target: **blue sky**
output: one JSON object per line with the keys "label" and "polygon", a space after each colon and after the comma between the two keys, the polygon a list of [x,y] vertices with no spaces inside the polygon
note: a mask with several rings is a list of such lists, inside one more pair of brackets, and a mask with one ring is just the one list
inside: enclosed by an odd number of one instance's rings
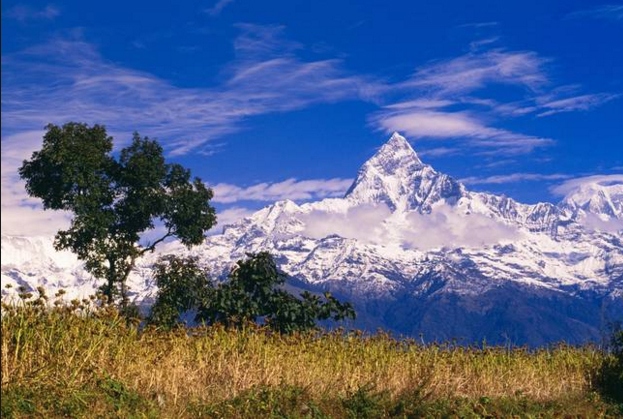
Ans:
{"label": "blue sky", "polygon": [[36,204],[25,197],[13,173],[20,160],[38,147],[43,125],[73,120],[106,125],[121,147],[133,130],[162,141],[170,158],[185,164],[217,190],[216,201],[225,218],[234,218],[278,199],[306,200],[343,194],[359,167],[396,129],[408,138],[425,162],[466,182],[470,189],[503,192],[523,202],[556,201],[557,185],[587,176],[621,174],[623,168],[623,3],[584,1],[481,1],[391,2],[383,1],[341,2],[219,0],[174,2],[69,2],[2,2],[2,214],[35,210]]}

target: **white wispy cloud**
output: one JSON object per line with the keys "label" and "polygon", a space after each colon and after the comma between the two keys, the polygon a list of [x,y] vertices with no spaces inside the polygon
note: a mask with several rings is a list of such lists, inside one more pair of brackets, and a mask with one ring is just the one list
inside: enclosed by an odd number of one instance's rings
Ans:
{"label": "white wispy cloud", "polygon": [[571,13],[566,16],[569,18],[590,18],[611,20],[618,21],[623,21],[623,4],[604,4],[596,7],[577,11]]}
{"label": "white wispy cloud", "polygon": [[417,151],[421,155],[427,157],[436,157],[449,156],[458,154],[463,150],[459,147],[435,147],[431,148],[421,149]]}
{"label": "white wispy cloud", "polygon": [[487,22],[480,22],[468,23],[462,24],[457,27],[462,28],[477,28],[475,29],[484,28],[495,27],[499,25],[499,22],[495,21],[489,21]]}
{"label": "white wispy cloud", "polygon": [[532,51],[507,51],[500,49],[494,49],[489,51],[473,52],[452,59],[435,62],[417,69],[410,79],[403,84],[429,90],[444,95],[471,92],[481,88],[491,83],[520,85],[531,89],[535,89],[547,83],[548,79],[544,68],[550,60],[542,57]]}
{"label": "white wispy cloud", "polygon": [[33,20],[50,20],[54,19],[60,15],[60,10],[53,5],[49,4],[41,8],[37,8],[24,4],[17,4],[7,9],[6,11],[2,12],[3,17],[7,17],[22,22]]}
{"label": "white wispy cloud", "polygon": [[550,188],[550,192],[557,196],[565,196],[576,191],[585,185],[594,184],[606,186],[615,184],[619,185],[623,185],[623,174],[610,174],[608,175],[595,175],[572,178]]}
{"label": "white wispy cloud", "polygon": [[583,92],[582,86],[577,84],[568,84],[570,85],[551,86],[547,89],[528,96],[521,100],[508,102],[500,102],[494,99],[480,100],[470,97],[462,99],[465,103],[481,105],[485,107],[489,107],[494,113],[509,117],[518,117],[532,114],[538,117],[550,116],[558,113],[580,111],[588,111],[621,97],[621,93],[609,93],[605,92],[593,93],[587,93]]}
{"label": "white wispy cloud", "polygon": [[586,94],[547,101],[543,102],[539,108],[544,110],[537,115],[541,117],[559,113],[577,111],[586,111],[606,103],[621,96],[620,94],[602,93],[595,94]]}
{"label": "white wispy cloud", "polygon": [[223,203],[231,203],[241,201],[262,201],[269,202],[286,199],[295,200],[307,200],[341,196],[344,194],[353,181],[352,179],[343,179],[339,178],[327,179],[321,179],[299,180],[293,178],[278,182],[265,182],[246,187],[241,187],[236,185],[221,183],[212,186],[214,193],[214,202]]}
{"label": "white wispy cloud", "polygon": [[[414,138],[424,139],[429,138],[437,141],[460,140],[462,149],[470,148],[481,154],[515,155],[529,153],[540,147],[550,146],[554,143],[553,139],[516,132],[493,126],[494,117],[487,110],[501,105],[493,98],[476,96],[475,93],[497,84],[516,86],[524,93],[535,94],[550,82],[546,69],[550,60],[529,51],[510,51],[497,48],[491,50],[475,51],[451,59],[436,61],[417,69],[409,79],[399,84],[416,97],[387,105],[370,118],[371,123],[386,132],[401,131]],[[452,153],[457,146],[450,147],[435,145],[429,155],[436,156]]]}
{"label": "white wispy cloud", "polygon": [[280,41],[283,27],[261,27],[253,25],[240,25],[241,34],[236,42],[237,58],[226,67],[224,81],[212,87],[200,88],[182,88],[151,74],[123,67],[104,59],[94,46],[79,39],[57,38],[43,45],[36,46],[18,53],[3,56],[2,77],[2,124],[3,132],[38,129],[49,122],[62,123],[71,120],[106,124],[111,131],[128,134],[137,129],[146,134],[159,137],[173,154],[182,154],[203,149],[208,142],[243,129],[248,118],[259,115],[295,110],[314,104],[374,96],[376,89],[371,79],[349,74],[343,69],[341,61],[333,59],[309,61],[299,59],[287,41]]}
{"label": "white wispy cloud", "polygon": [[[554,145],[555,139],[510,130],[496,126],[504,118],[517,118],[531,115],[543,117],[563,112],[586,111],[618,98],[621,94],[605,93],[583,93],[579,85],[558,86],[551,78],[549,68],[552,60],[530,51],[510,51],[499,48],[485,49],[489,43],[485,42],[464,55],[445,60],[435,61],[417,69],[408,80],[395,84],[407,92],[409,97],[384,106],[370,117],[370,123],[385,132],[401,131],[414,138],[421,139],[431,139],[445,144],[431,146],[430,157],[450,154],[456,149],[458,140],[462,149],[474,149],[478,154],[511,156],[530,153],[537,149]],[[502,101],[491,95],[489,88],[496,85],[506,85],[514,88],[522,99]],[[447,146],[448,141],[455,143],[451,148]]]}
{"label": "white wispy cloud", "polygon": [[220,14],[225,7],[226,7],[235,1],[236,0],[218,0],[213,6],[205,10],[206,13],[212,16],[216,16]]}
{"label": "white wispy cloud", "polygon": [[463,148],[476,148],[480,154],[489,154],[493,152],[505,155],[518,155],[532,152],[535,148],[548,146],[554,143],[553,139],[522,134],[499,128],[487,126],[483,118],[471,113],[466,112],[434,111],[415,108],[403,108],[398,111],[390,110],[378,113],[370,120],[386,132],[400,131],[414,138],[453,139],[459,139],[463,141]]}
{"label": "white wispy cloud", "polygon": [[513,174],[497,175],[482,177],[469,177],[460,179],[461,182],[474,185],[483,184],[501,184],[522,182],[531,181],[552,181],[566,179],[572,177],[571,175],[558,173],[554,174],[528,173],[511,173]]}

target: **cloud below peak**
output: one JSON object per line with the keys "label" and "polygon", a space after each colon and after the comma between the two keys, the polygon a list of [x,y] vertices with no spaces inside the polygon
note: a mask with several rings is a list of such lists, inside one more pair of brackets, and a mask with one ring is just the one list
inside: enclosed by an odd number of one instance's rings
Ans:
{"label": "cloud below peak", "polygon": [[364,205],[351,208],[344,213],[339,213],[319,210],[303,215],[301,219],[305,226],[302,234],[318,239],[333,235],[351,239],[356,239],[364,243],[376,245],[385,245],[389,243],[399,243],[403,249],[427,250],[446,247],[479,247],[497,244],[503,241],[516,239],[522,235],[517,229],[480,214],[464,214],[455,208],[446,205],[438,206],[429,214],[414,212],[403,214],[392,213],[386,205]]}

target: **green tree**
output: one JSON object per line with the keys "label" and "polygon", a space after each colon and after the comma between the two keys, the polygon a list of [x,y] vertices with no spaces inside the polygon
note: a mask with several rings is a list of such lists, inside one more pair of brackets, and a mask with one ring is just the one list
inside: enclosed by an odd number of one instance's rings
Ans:
{"label": "green tree", "polygon": [[274,330],[284,333],[314,329],[319,321],[328,320],[339,321],[349,318],[355,318],[355,313],[350,303],[341,303],[329,293],[325,293],[323,298],[305,291],[297,297],[283,289],[287,275],[279,271],[273,258],[267,251],[256,254],[249,254],[247,260],[238,261],[236,266],[230,273],[228,279],[215,287],[206,282],[207,272],[199,267],[196,259],[170,256],[158,263],[155,275],[159,289],[150,320],[154,323],[169,327],[179,319],[180,314],[192,308],[197,310],[195,321],[210,324],[220,323],[230,327],[241,327],[246,323],[262,321]]}
{"label": "green tree", "polygon": [[[86,269],[95,276],[106,280],[102,288],[109,301],[121,300],[122,308],[127,305],[127,278],[141,256],[154,250],[158,244],[170,237],[176,237],[186,246],[200,244],[204,238],[204,233],[216,223],[215,211],[209,202],[214,194],[197,178],[191,179],[190,171],[178,164],[166,163],[161,146],[155,141],[135,133],[131,144],[120,151],[118,158],[112,154],[113,138],[107,135],[105,127],[100,125],[89,126],[85,124],[71,122],[60,127],[52,124],[47,126],[41,150],[34,152],[30,160],[24,162],[18,173],[26,183],[28,195],[42,199],[44,209],[69,211],[73,216],[70,227],[57,233],[54,244],[57,249],[69,249],[85,262]],[[166,229],[160,237],[148,243],[141,243],[141,235],[155,228],[158,222]]]}
{"label": "green tree", "polygon": [[177,323],[181,314],[197,307],[199,303],[212,297],[214,289],[208,275],[208,271],[200,266],[197,257],[190,257],[184,258],[173,255],[167,255],[160,258],[153,270],[155,282],[158,288],[155,302],[152,306],[148,322],[167,328],[171,328]]}

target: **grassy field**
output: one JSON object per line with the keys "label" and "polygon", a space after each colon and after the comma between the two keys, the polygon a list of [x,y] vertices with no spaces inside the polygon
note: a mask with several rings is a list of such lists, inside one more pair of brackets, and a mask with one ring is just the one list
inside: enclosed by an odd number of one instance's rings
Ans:
{"label": "grassy field", "polygon": [[618,385],[618,376],[608,372],[617,365],[614,357],[591,347],[560,346],[530,351],[520,348],[468,348],[449,345],[420,345],[413,341],[394,339],[386,335],[366,336],[355,333],[339,333],[281,336],[253,327],[238,332],[217,327],[167,331],[139,328],[116,314],[114,310],[83,311],[77,301],[74,306],[45,309],[35,304],[27,307],[4,303],[2,322],[2,417],[360,417],[623,417],[623,406],[608,398],[602,390]]}

